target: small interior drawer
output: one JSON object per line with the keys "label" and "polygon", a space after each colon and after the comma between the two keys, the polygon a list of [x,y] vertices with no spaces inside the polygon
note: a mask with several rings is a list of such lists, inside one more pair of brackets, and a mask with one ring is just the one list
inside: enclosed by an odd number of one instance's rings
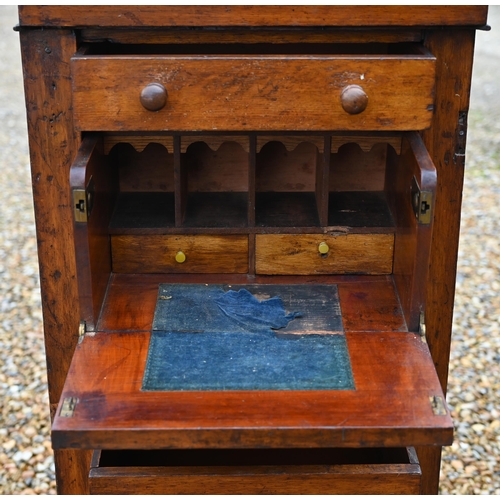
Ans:
{"label": "small interior drawer", "polygon": [[393,265],[394,234],[349,234],[333,236],[319,234],[291,235],[256,235],[256,273],[261,274],[342,274],[351,273],[374,274],[391,274]]}
{"label": "small interior drawer", "polygon": [[98,45],[74,56],[71,62],[75,127],[83,131],[162,131],[223,130],[227,131],[280,130],[326,131],[343,130],[421,130],[430,126],[434,106],[435,58],[421,46],[396,44],[395,47],[364,45],[349,47],[331,45],[320,46],[317,53],[283,53],[265,52],[239,45],[214,48],[212,53],[205,53],[197,46],[174,53],[161,53],[161,48],[153,48],[154,54],[129,53],[126,44],[106,54]]}
{"label": "small interior drawer", "polygon": [[321,448],[317,449],[174,450],[95,451],[90,472],[90,494],[292,494],[389,494],[419,494],[421,483],[421,471],[414,448],[387,448],[349,449]]}
{"label": "small interior drawer", "polygon": [[152,235],[146,236],[116,235],[111,237],[113,271],[119,273],[248,273],[248,236],[242,235]]}

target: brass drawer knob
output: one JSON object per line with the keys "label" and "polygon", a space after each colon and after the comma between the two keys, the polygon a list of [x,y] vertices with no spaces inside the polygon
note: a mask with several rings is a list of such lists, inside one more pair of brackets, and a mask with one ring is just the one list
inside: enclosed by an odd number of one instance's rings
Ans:
{"label": "brass drawer knob", "polygon": [[175,257],[176,262],[181,263],[185,262],[186,258],[186,256],[183,251],[178,251]]}
{"label": "brass drawer knob", "polygon": [[318,246],[318,250],[320,254],[324,255],[328,253],[329,251],[329,247],[327,243],[325,242],[321,242]]}
{"label": "brass drawer knob", "polygon": [[167,91],[164,86],[159,83],[150,83],[141,91],[140,100],[141,103],[144,108],[150,111],[157,111],[161,109],[165,106],[167,99]]}
{"label": "brass drawer knob", "polygon": [[358,114],[362,112],[366,109],[368,102],[368,97],[362,87],[357,85],[350,85],[345,87],[342,91],[341,96],[341,103],[344,110],[349,114],[354,115]]}

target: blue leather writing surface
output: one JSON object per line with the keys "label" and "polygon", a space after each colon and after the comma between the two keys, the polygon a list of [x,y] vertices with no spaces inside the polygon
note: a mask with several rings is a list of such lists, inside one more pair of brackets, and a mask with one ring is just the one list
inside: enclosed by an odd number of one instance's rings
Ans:
{"label": "blue leather writing surface", "polygon": [[343,331],[336,285],[248,285],[242,286],[216,285],[166,284],[160,285],[142,390],[148,391],[225,390],[285,390],[354,389],[354,385],[346,341]]}

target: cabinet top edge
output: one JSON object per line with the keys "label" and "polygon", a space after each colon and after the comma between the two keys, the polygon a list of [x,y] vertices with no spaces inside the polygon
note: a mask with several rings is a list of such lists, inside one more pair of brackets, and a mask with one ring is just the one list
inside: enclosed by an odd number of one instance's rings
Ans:
{"label": "cabinet top edge", "polygon": [[309,6],[215,5],[205,6],[183,5],[130,6],[46,5],[27,5],[19,7],[19,19],[21,27],[107,27],[126,28],[211,27],[286,27],[290,28],[317,27],[370,27],[389,28],[405,26],[424,27],[453,26],[481,27],[486,24],[488,7],[476,5],[464,6],[435,5],[419,6],[335,6],[329,5]]}

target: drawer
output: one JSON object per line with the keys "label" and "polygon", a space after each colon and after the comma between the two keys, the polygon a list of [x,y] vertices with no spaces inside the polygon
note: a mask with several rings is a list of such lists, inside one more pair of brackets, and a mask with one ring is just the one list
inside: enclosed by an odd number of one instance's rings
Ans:
{"label": "drawer", "polygon": [[301,235],[283,234],[256,235],[256,274],[283,274],[290,275],[358,273],[365,274],[391,274],[393,265],[394,241],[394,234],[349,234],[337,236],[328,236],[320,234],[307,234]]}
{"label": "drawer", "polygon": [[91,494],[253,494],[420,494],[421,471],[414,448],[331,449],[219,450],[103,451],[94,452],[89,481]]}
{"label": "drawer", "polygon": [[227,235],[222,236],[212,235],[143,235],[139,236],[127,235],[117,235],[111,237],[113,271],[119,273],[248,273],[248,235]]}
{"label": "drawer", "polygon": [[418,130],[428,128],[433,114],[435,74],[435,58],[419,46],[404,54],[368,54],[373,48],[361,47],[358,54],[217,54],[199,55],[194,47],[191,54],[173,55],[98,55],[78,54],[72,58],[73,108],[76,129],[84,131],[154,131],[197,131],[310,130],[319,131],[352,130]]}

